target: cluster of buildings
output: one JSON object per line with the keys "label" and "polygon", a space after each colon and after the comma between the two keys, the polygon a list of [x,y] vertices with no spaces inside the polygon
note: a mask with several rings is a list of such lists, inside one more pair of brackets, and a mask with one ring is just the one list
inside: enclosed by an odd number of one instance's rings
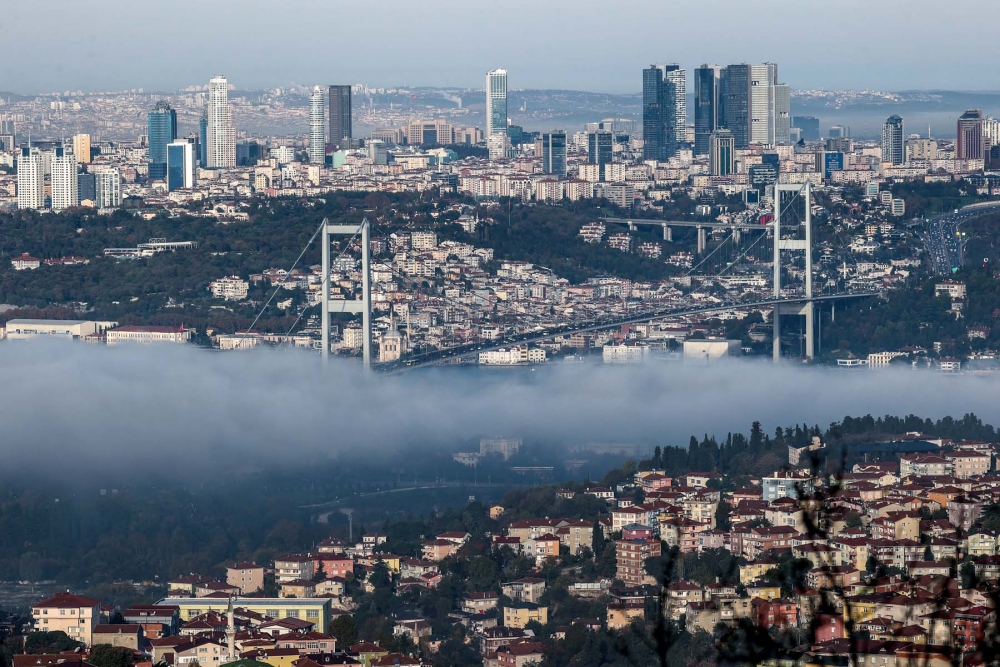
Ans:
{"label": "cluster of buildings", "polygon": [[[627,207],[654,208],[658,202],[682,195],[703,198],[718,192],[743,195],[753,201],[767,197],[765,187],[776,182],[839,186],[913,178],[959,178],[1000,165],[1000,122],[969,109],[957,121],[957,140],[945,142],[906,134],[901,116],[887,118],[880,141],[852,141],[849,128],[834,126],[822,141],[817,118],[791,115],[789,87],[779,81],[777,64],[702,65],[693,72],[693,114],[687,109],[687,71],[675,64],[651,66],[642,70],[642,119],[609,118],[588,124],[580,131],[527,132],[511,121],[507,105],[508,75],[505,69],[490,70],[485,80],[486,129],[459,126],[450,118],[412,118],[398,127],[375,127],[367,137],[355,137],[351,85],[313,86],[299,144],[258,138],[236,131],[229,95],[231,86],[225,76],[213,76],[204,92],[179,99],[187,122],[197,122],[198,130],[180,138],[177,110],[163,100],[148,110],[145,132],[137,142],[92,142],[90,134],[77,134],[65,141],[16,143],[16,120],[0,119],[0,149],[7,164],[17,165],[17,180],[0,178],[0,204],[37,209],[92,205],[100,209],[119,207],[124,192],[151,206],[169,206],[207,199],[224,200],[254,195],[310,197],[332,190],[419,191],[444,187],[480,197],[506,197],[543,201],[603,197]],[[461,159],[443,146],[458,144],[485,145],[489,157]]]}
{"label": "cluster of buildings", "polygon": [[[178,108],[158,101],[146,114],[145,134],[136,142],[93,141],[84,133],[65,141],[16,143],[15,120],[0,120],[0,155],[16,166],[16,176],[0,176],[0,205],[57,211],[83,205],[110,212],[130,197],[140,214],[207,215],[226,222],[248,220],[246,197],[322,198],[335,191],[458,192],[488,203],[501,197],[540,202],[602,198],[655,220],[665,202],[689,198],[698,201],[693,218],[716,226],[698,230],[696,250],[686,236],[675,244],[671,228],[664,226],[662,241],[605,221],[582,220],[580,238],[687,270],[733,231],[724,225],[768,222],[774,183],[812,183],[816,191],[847,207],[833,214],[818,207],[813,213],[848,243],[846,251],[826,240],[816,243],[814,267],[824,288],[879,292],[898,288],[922,262],[919,240],[906,225],[906,202],[890,192],[892,183],[905,180],[932,182],[966,179],[978,194],[1000,192],[1000,175],[989,171],[1000,145],[1000,123],[973,109],[960,117],[956,142],[909,136],[899,115],[886,119],[881,142],[852,140],[849,128],[836,126],[822,139],[817,118],[790,116],[788,87],[781,83],[775,63],[701,66],[694,71],[692,114],[687,111],[687,73],[677,65],[654,65],[643,70],[642,119],[605,118],[576,131],[528,132],[510,121],[507,72],[491,70],[485,80],[486,131],[456,125],[449,119],[411,119],[404,127],[376,128],[369,137],[355,137],[352,86],[312,87],[301,146],[254,139],[236,131],[228,79],[219,75],[183,101],[180,116],[197,121],[198,131],[179,137]],[[641,282],[601,277],[576,286],[543,267],[507,260],[493,276],[485,267],[493,258],[491,249],[437,239],[433,228],[407,226],[375,241],[373,305],[381,361],[392,362],[417,349],[438,349],[451,344],[498,343],[511,333],[624,314],[638,307],[674,307],[768,296],[769,253],[745,256],[730,274],[693,283],[685,278]],[[611,363],[640,363],[659,347],[679,346],[706,318],[693,318],[678,325],[631,327],[610,334],[568,335],[551,343],[483,351],[477,360],[484,365],[540,364],[561,348],[611,347],[603,355]],[[213,298],[245,303],[250,285],[269,276],[222,276],[208,287]],[[329,277],[336,298],[349,298],[362,284],[359,266],[346,259]],[[312,266],[282,285],[306,291],[305,304],[317,304],[324,277]],[[435,218],[457,211],[459,223],[468,233],[498,220],[474,218],[460,205],[431,214]],[[349,325],[337,331],[336,349],[352,353],[361,346],[360,329]],[[238,339],[218,340],[223,350],[256,345],[274,332],[241,332]],[[485,144],[487,156],[460,157],[448,144]],[[27,255],[11,260],[16,270],[39,268],[42,260]],[[443,288],[430,295],[413,293],[412,283],[432,282]],[[722,199],[741,195],[747,208],[732,213]],[[104,253],[119,257],[141,256],[141,249],[109,249]],[[309,331],[296,344],[315,345]],[[49,261],[74,262],[82,258],[57,258]],[[718,339],[722,330],[702,332]],[[766,326],[752,333],[764,339]]]}
{"label": "cluster of buildings", "polygon": [[[713,632],[747,622],[765,632],[800,630],[803,639],[795,651],[813,665],[830,656],[883,656],[901,665],[916,655],[942,665],[956,655],[974,666],[996,626],[995,594],[1000,582],[1000,535],[982,526],[985,510],[1000,498],[996,443],[950,440],[910,432],[891,441],[886,460],[856,463],[848,472],[817,476],[806,469],[804,459],[826,448],[816,436],[809,445],[789,447],[789,465],[737,489],[717,471],[696,471],[670,477],[662,470],[642,469],[613,488],[596,485],[554,490],[556,501],[585,496],[604,509],[580,518],[548,516],[507,521],[503,505],[489,507],[489,514],[503,529],[478,536],[461,530],[423,536],[417,552],[399,556],[385,549],[392,535],[366,532],[355,544],[331,537],[306,553],[286,554],[267,564],[232,563],[219,578],[191,574],[169,580],[167,597],[154,604],[115,611],[97,600],[63,592],[32,606],[33,630],[60,630],[87,646],[105,643],[131,648],[139,657],[176,664],[254,660],[275,667],[311,667],[315,664],[389,664],[365,659],[392,659],[416,665],[429,658],[394,656],[370,643],[339,648],[330,631],[334,619],[352,612],[356,603],[346,584],[355,578],[365,592],[374,590],[369,574],[383,567],[396,594],[434,590],[441,582],[447,561],[474,557],[481,549],[465,547],[478,539],[529,558],[536,571],[486,590],[465,590],[447,618],[462,626],[487,665],[514,665],[524,655],[538,661],[548,641],[559,641],[567,629],[559,626],[551,636],[536,636],[539,625],[547,625],[554,598],[544,594],[555,585],[565,585],[568,596],[604,601],[602,618],[575,620],[588,627],[615,630],[665,617],[685,632]],[[592,556],[596,544],[609,544],[615,555],[614,577],[559,583],[537,574],[566,557]],[[664,579],[660,561],[668,550],[717,560],[724,551],[735,557],[733,570],[717,580],[696,582],[680,572]],[[440,642],[427,618],[409,609],[392,614],[393,634],[411,638],[430,659]],[[516,454],[521,441],[498,438],[483,440],[483,453]],[[800,575],[790,580],[780,573],[791,566]],[[121,612],[121,622],[110,622],[113,611]]]}

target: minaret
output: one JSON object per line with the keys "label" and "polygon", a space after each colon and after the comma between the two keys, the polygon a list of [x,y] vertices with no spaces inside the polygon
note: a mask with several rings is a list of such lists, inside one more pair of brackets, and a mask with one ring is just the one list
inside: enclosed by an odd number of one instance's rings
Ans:
{"label": "minaret", "polygon": [[233,597],[230,595],[227,612],[227,627],[226,632],[229,661],[233,661],[236,660],[235,649],[235,636],[236,632],[234,616]]}

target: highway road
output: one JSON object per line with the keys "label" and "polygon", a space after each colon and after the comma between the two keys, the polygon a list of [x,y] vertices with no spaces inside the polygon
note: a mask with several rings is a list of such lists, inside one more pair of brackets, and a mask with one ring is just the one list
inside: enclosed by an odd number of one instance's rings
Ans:
{"label": "highway road", "polygon": [[953,269],[962,265],[965,241],[961,235],[960,226],[972,219],[1000,211],[1000,201],[991,204],[968,206],[956,211],[938,216],[927,221],[926,229],[920,235],[929,256],[933,272],[940,275],[951,273]]}
{"label": "highway road", "polygon": [[611,329],[626,324],[635,324],[674,317],[773,306],[778,304],[803,303],[810,300],[820,302],[876,296],[876,291],[814,296],[811,300],[804,297],[789,297],[703,306],[669,308],[591,322],[572,323],[547,329],[526,332],[511,336],[497,342],[478,342],[437,351],[378,366],[377,370],[388,373],[398,372],[470,357],[478,357],[479,352],[507,347],[514,345],[535,343],[575,333],[583,333]]}

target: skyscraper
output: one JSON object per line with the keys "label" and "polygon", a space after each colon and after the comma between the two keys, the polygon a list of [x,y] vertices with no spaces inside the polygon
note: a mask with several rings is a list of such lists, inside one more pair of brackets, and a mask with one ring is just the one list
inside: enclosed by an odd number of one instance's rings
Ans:
{"label": "skyscraper", "polygon": [[720,129],[710,134],[710,145],[709,158],[711,174],[715,176],[726,176],[735,173],[735,140],[731,131],[727,129]]}
{"label": "skyscraper", "polygon": [[176,139],[177,127],[176,111],[165,101],[159,101],[150,112],[148,116],[149,173],[149,180],[163,180],[166,176],[166,168],[167,158],[166,149],[167,145]]}
{"label": "skyscraper", "polygon": [[709,150],[709,138],[712,132],[719,128],[719,100],[721,67],[707,64],[696,69],[694,75],[694,87],[695,141],[694,154],[699,155],[707,154]]}
{"label": "skyscraper", "polygon": [[329,85],[329,135],[328,139],[335,151],[336,150],[349,147],[352,136],[352,91],[350,85]]}
{"label": "skyscraper", "polygon": [[51,207],[55,212],[79,205],[77,167],[77,161],[74,154],[65,154],[53,158],[51,168]]}
{"label": "skyscraper", "polygon": [[790,107],[790,89],[788,85],[775,83],[774,87],[774,139],[772,143],[776,145],[786,145],[790,143],[791,124]]}
{"label": "skyscraper", "polygon": [[674,120],[678,141],[683,140],[684,128],[687,123],[686,75],[686,71],[676,64],[668,64],[664,66],[665,77],[674,87],[674,105],[675,115]]}
{"label": "skyscraper", "polygon": [[667,161],[676,153],[678,128],[677,121],[677,88],[675,83],[667,78],[666,66],[652,65],[643,70],[643,158],[648,160]]}
{"label": "skyscraper", "polygon": [[751,78],[750,111],[750,143],[765,144],[775,144],[775,92],[774,88],[777,78],[777,66],[770,63],[759,65],[750,65]]}
{"label": "skyscraper", "polygon": [[42,155],[38,151],[24,146],[17,162],[17,196],[19,209],[41,209],[45,207],[45,196],[44,181],[45,169]]}
{"label": "skyscraper", "polygon": [[588,162],[602,167],[612,161],[613,157],[613,136],[612,132],[605,130],[597,130],[587,134],[588,144]]}
{"label": "skyscraper", "polygon": [[215,169],[220,168],[227,168],[236,166],[236,133],[233,124],[228,99],[228,80],[223,76],[215,76],[210,79],[207,112],[207,164],[207,168]]}
{"label": "skyscraper", "polygon": [[957,123],[956,158],[970,160],[977,159],[984,159],[985,154],[983,136],[983,128],[984,120],[982,111],[978,109],[970,109],[961,115]]}
{"label": "skyscraper", "polygon": [[881,144],[882,154],[882,162],[897,165],[904,164],[906,156],[904,146],[904,123],[902,118],[897,115],[892,115],[883,123]]}
{"label": "skyscraper", "polygon": [[566,132],[563,130],[557,130],[550,133],[543,134],[542,139],[542,160],[544,173],[551,174],[562,177],[566,176],[567,172],[566,154]]}
{"label": "skyscraper", "polygon": [[13,152],[16,146],[15,123],[13,120],[0,120],[0,151],[6,151]]}
{"label": "skyscraper", "polygon": [[486,76],[486,92],[487,138],[494,134],[506,133],[508,122],[507,97],[507,71],[501,68],[489,71]]}
{"label": "skyscraper", "polygon": [[73,152],[79,164],[88,164],[91,160],[91,138],[89,134],[78,134],[73,136],[72,140],[73,144]]}
{"label": "skyscraper", "polygon": [[95,173],[96,204],[98,208],[111,208],[120,206],[121,202],[121,171],[116,167],[104,167]]}
{"label": "skyscraper", "polygon": [[173,191],[179,188],[193,188],[195,183],[195,157],[194,144],[188,141],[183,140],[173,142],[167,146],[167,173],[166,178],[168,191]]}
{"label": "skyscraper", "polygon": [[208,126],[207,111],[206,109],[199,120],[199,150],[198,157],[200,165],[204,168],[207,168],[207,148],[208,144],[207,139],[207,128]]}
{"label": "skyscraper", "polygon": [[309,114],[310,128],[308,153],[310,162],[320,164],[325,162],[326,145],[325,136],[325,102],[322,88],[317,85],[313,90],[310,100]]}
{"label": "skyscraper", "polygon": [[732,133],[736,149],[746,148],[751,141],[750,128],[750,93],[751,81],[750,66],[746,64],[734,64],[723,68],[720,78],[720,108],[719,117],[720,127],[728,129]]}

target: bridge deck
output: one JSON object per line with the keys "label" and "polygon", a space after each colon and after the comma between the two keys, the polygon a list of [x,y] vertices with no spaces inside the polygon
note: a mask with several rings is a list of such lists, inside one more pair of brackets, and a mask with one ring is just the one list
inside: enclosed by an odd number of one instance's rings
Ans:
{"label": "bridge deck", "polygon": [[752,302],[729,303],[695,308],[665,309],[640,313],[634,315],[586,324],[574,325],[513,336],[493,345],[471,344],[430,353],[418,358],[414,358],[377,367],[381,372],[395,372],[439,364],[446,361],[477,356],[481,352],[496,350],[516,345],[540,342],[561,336],[617,328],[624,325],[699,314],[756,308],[788,304],[842,300],[877,296],[879,292],[861,292],[807,297],[796,297],[760,300]]}

